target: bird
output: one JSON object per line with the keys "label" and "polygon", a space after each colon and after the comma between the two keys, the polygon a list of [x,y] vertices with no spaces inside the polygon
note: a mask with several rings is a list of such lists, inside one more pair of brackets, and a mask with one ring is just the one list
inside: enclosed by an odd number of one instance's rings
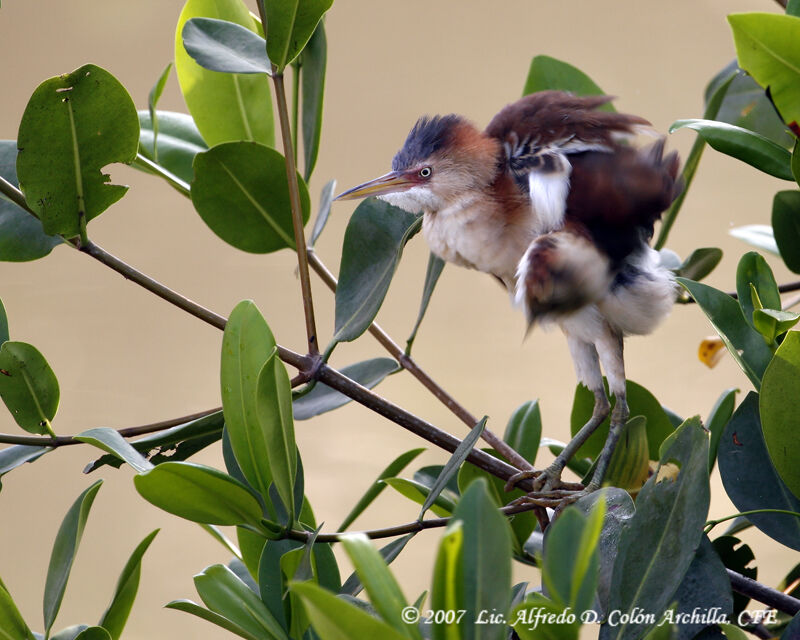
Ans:
{"label": "bird", "polygon": [[[525,478],[533,478],[533,490],[524,499],[540,506],[561,506],[600,488],[616,445],[628,419],[623,341],[626,336],[651,333],[670,311],[678,294],[673,273],[660,263],[658,252],[649,246],[656,222],[681,191],[678,152],[664,153],[664,136],[642,149],[632,144],[639,133],[652,130],[650,122],[641,117],[602,108],[614,99],[605,95],[579,96],[563,91],[549,90],[529,94],[499,110],[483,131],[461,115],[423,116],[415,123],[387,173],[339,194],[337,201],[375,196],[409,212],[422,213],[422,232],[433,254],[446,261],[493,275],[511,294],[513,303],[524,310],[528,327],[557,325],[565,335],[578,380],[595,395],[592,416],[546,469],[517,472],[506,485],[508,490]],[[587,486],[561,480],[565,465],[610,413],[609,433]],[[604,387],[603,372],[615,401],[613,411]]]}

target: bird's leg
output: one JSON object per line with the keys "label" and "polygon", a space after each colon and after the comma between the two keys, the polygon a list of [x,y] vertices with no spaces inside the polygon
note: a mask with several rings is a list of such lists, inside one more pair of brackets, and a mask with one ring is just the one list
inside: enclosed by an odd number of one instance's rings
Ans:
{"label": "bird's leg", "polygon": [[601,485],[619,439],[629,416],[629,409],[627,403],[626,396],[624,391],[618,391],[615,393],[616,401],[611,417],[609,433],[602,451],[598,457],[596,468],[591,480],[586,488],[587,493],[599,489]]}
{"label": "bird's leg", "polygon": [[506,491],[510,490],[519,482],[525,479],[534,478],[533,492],[545,493],[560,489],[579,490],[581,485],[574,483],[565,484],[561,480],[561,475],[567,463],[606,418],[610,410],[610,404],[604,388],[598,353],[593,344],[567,336],[578,379],[592,391],[595,397],[594,409],[591,417],[559,454],[550,466],[543,470],[517,473],[509,479],[505,487]]}

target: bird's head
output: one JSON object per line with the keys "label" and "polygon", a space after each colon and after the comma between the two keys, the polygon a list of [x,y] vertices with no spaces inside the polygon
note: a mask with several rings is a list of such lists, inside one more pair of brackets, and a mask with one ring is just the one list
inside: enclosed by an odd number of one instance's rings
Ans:
{"label": "bird's head", "polygon": [[497,172],[498,143],[480,132],[469,122],[457,115],[421,117],[411,130],[403,146],[393,159],[391,172],[357,186],[337,196],[336,200],[355,199],[370,196],[376,196],[410,212],[435,212],[445,208],[449,203],[489,184]]}

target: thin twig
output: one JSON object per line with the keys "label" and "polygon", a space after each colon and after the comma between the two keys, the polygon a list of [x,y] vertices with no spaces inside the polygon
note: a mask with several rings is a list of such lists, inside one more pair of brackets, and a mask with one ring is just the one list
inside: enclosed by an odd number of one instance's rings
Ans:
{"label": "thin twig", "polygon": [[726,569],[733,590],[740,593],[780,611],[793,616],[800,612],[800,600],[765,585],[730,569]]}
{"label": "thin twig", "polygon": [[[800,291],[800,281],[796,281],[792,282],[786,283],[777,286],[779,293],[786,293],[796,291]],[[679,298],[678,303],[681,304],[693,304],[697,302],[691,296],[684,298]],[[738,292],[726,292],[727,295],[734,299],[738,299]]]}
{"label": "thin twig", "polygon": [[[210,409],[179,417],[139,426],[118,429],[117,433],[124,438],[135,437],[164,430],[199,419],[220,411],[221,407]],[[72,436],[56,436],[55,438],[31,436],[18,436],[10,434],[0,434],[0,443],[7,444],[37,446],[55,447],[79,444],[86,444]]]}
{"label": "thin twig", "polygon": [[283,72],[279,73],[273,64],[272,80],[274,85],[285,159],[296,248],[306,330],[308,345],[308,354],[313,357],[319,354],[312,295],[311,291],[305,240],[298,182],[285,89]]}

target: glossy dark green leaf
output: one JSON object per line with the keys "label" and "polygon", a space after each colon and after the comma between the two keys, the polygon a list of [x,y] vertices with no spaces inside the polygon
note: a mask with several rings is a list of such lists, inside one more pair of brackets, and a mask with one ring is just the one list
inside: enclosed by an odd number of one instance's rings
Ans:
{"label": "glossy dark green leaf", "polygon": [[313,247],[324,229],[329,217],[336,187],[336,180],[329,180],[321,190],[319,206],[318,211],[309,240],[309,246]]}
{"label": "glossy dark green leaf", "polygon": [[258,638],[288,640],[286,633],[256,594],[229,569],[223,565],[212,565],[194,577],[195,586],[205,605],[211,610],[223,616]]}
{"label": "glossy dark green leaf", "polygon": [[[393,477],[395,478],[386,478],[381,481],[392,488],[405,497],[421,505],[425,503],[430,493],[430,488],[419,482],[403,478]],[[449,491],[445,490],[438,495],[433,503],[429,508],[439,517],[446,517],[451,515],[455,507],[455,497]]]}
{"label": "glossy dark green leaf", "polygon": [[456,476],[460,467],[467,457],[472,451],[476,443],[482,434],[485,428],[489,416],[484,416],[471,430],[467,436],[463,439],[444,466],[432,487],[422,507],[419,517],[420,521],[424,516],[425,512],[431,507],[438,497],[446,487],[449,481]]}
{"label": "glossy dark green leaf", "polygon": [[[750,566],[755,559],[752,549],[737,538],[732,535],[723,535],[712,541],[713,548],[725,567],[756,581],[758,574],[758,566]],[[736,615],[746,608],[751,599],[747,596],[737,592],[733,594],[733,610]]]}
{"label": "glossy dark green leaf", "polygon": [[[257,398],[259,373],[276,348],[275,340],[268,325],[252,301],[242,301],[232,311],[228,320],[223,337],[221,365],[221,393],[227,431],[236,460],[247,481],[266,501],[273,481],[268,450],[269,443],[267,435],[260,422]],[[268,507],[270,518],[276,519],[276,515],[272,508]]]}
{"label": "glossy dark green leaf", "polygon": [[[631,416],[644,416],[647,421],[647,431],[649,458],[656,461],[659,457],[659,448],[664,440],[675,431],[672,424],[658,401],[652,393],[637,383],[627,379],[626,386],[626,394]],[[594,395],[584,385],[577,385],[571,413],[571,432],[573,437],[591,417],[594,405]],[[602,449],[608,433],[609,419],[606,419],[575,455],[576,459],[588,457],[595,458]]]}
{"label": "glossy dark green leaf", "polygon": [[670,133],[682,128],[694,129],[715,150],[740,160],[770,175],[786,180],[794,180],[790,167],[791,154],[786,148],[759,134],[740,127],[717,121],[698,119],[677,120],[670,128]]}
{"label": "glossy dark green leaf", "polygon": [[237,74],[254,74],[258,73],[271,74],[271,64],[267,56],[265,40],[250,29],[236,23],[212,18],[198,17],[189,19],[184,25],[181,34],[186,52],[202,67],[212,71]]}
{"label": "glossy dark green leaf", "polygon": [[139,125],[135,107],[125,88],[107,71],[94,65],[85,65],[71,73],[52,78],[39,85],[29,101],[21,120],[18,137],[17,171],[21,188],[28,204],[41,219],[45,233],[70,237],[77,236],[86,223],[99,215],[126,193],[127,187],[111,184],[103,169],[113,163],[132,163],[138,150]]}
{"label": "glossy dark green leaf", "polygon": [[[433,571],[433,580],[431,592],[431,608],[435,611],[462,611],[465,606],[463,564],[463,540],[464,536],[463,523],[459,520],[454,520],[449,523],[440,541]],[[432,624],[431,635],[434,640],[460,640],[463,636],[460,629],[454,625],[438,624]]]}
{"label": "glossy dark green leaf", "polygon": [[795,140],[792,156],[791,163],[791,169],[794,176],[796,182],[800,185],[800,141]]}
{"label": "glossy dark green leaf", "polygon": [[[800,502],[781,479],[773,466],[764,440],[759,412],[759,395],[752,392],[747,395],[734,414],[724,431],[719,444],[718,455],[719,470],[725,490],[733,503],[740,512],[762,509],[779,509],[800,512]],[[800,520],[790,515],[771,513],[748,514],[748,519],[759,529],[782,544],[796,550],[800,550]]]}
{"label": "glossy dark green leaf", "polygon": [[[557,90],[568,91],[580,96],[593,95],[604,95],[605,93],[590,77],[577,68],[563,61],[544,55],[538,55],[532,59],[525,85],[523,95],[545,90]],[[602,106],[600,110],[615,111],[611,104]]]}
{"label": "glossy dark green leaf", "polygon": [[546,587],[549,597],[562,607],[569,607],[579,616],[593,606],[597,581],[599,562],[598,546],[605,513],[605,502],[598,499],[587,518],[578,508],[567,508],[546,531],[544,542],[544,552],[541,566],[543,583]]}
{"label": "glossy dark green leaf", "polygon": [[[20,262],[38,259],[48,255],[54,247],[62,242],[61,237],[45,235],[42,223],[29,213],[0,195],[0,261]],[[0,176],[14,186],[18,186],[16,170],[17,142],[12,140],[0,140]]]}
{"label": "glossy dark green leaf", "polygon": [[8,320],[5,308],[1,299],[0,301],[0,345],[9,340],[10,339],[9,330]]}
{"label": "glossy dark green leaf", "polygon": [[508,611],[511,594],[511,560],[512,542],[511,531],[507,520],[498,510],[488,492],[487,483],[479,479],[471,484],[459,502],[452,517],[463,522],[462,566],[464,605],[465,613],[458,625],[464,640],[491,640],[505,637],[505,625],[495,624],[475,624],[480,611]]}
{"label": "glossy dark green leaf", "polygon": [[739,390],[735,388],[731,388],[724,391],[716,401],[709,414],[706,424],[710,434],[708,469],[709,473],[713,470],[716,460],[719,441],[725,427],[732,416],[735,406],[735,398],[736,394]]}
{"label": "glossy dark green leaf", "polygon": [[420,307],[416,321],[411,333],[407,341],[406,354],[410,354],[412,346],[426,312],[434,289],[437,283],[445,264],[443,260],[434,254],[430,252],[428,262]]}
{"label": "glossy dark green leaf", "polygon": [[676,275],[696,281],[700,281],[712,272],[722,259],[723,253],[721,249],[717,248],[698,248],[691,253],[675,271]]}
{"label": "glossy dark green leaf", "polygon": [[784,630],[781,636],[781,640],[792,640],[800,635],[800,613],[797,613],[791,620],[787,626]]}
{"label": "glossy dark green leaf", "polygon": [[757,248],[774,254],[779,256],[779,251],[773,233],[773,229],[770,225],[754,224],[734,228],[729,230],[730,235],[748,244]]}
{"label": "glossy dark green leaf", "polygon": [[165,511],[194,522],[222,525],[240,525],[245,524],[255,527],[260,526],[262,512],[258,501],[248,488],[232,477],[213,468],[189,462],[165,462],[144,473],[134,477],[134,483],[137,490],[144,499]]}
{"label": "glossy dark green leaf", "polygon": [[101,618],[99,625],[107,630],[112,640],[118,640],[121,636],[133,605],[138,589],[140,579],[142,558],[157,534],[160,530],[156,529],[145,537],[137,546],[128,560],[118,580],[111,602]]}
{"label": "glossy dark green leaf", "polygon": [[261,636],[254,635],[245,630],[223,616],[207,609],[189,600],[174,600],[165,605],[166,608],[187,612],[209,622],[210,622],[247,640],[261,640]]}
{"label": "glossy dark green leaf", "polygon": [[[386,565],[390,565],[399,555],[408,543],[416,534],[412,533],[394,540],[380,549],[379,553]],[[354,572],[344,583],[341,587],[340,594],[347,594],[354,597],[358,595],[364,587],[358,573]]]}
{"label": "glossy dark green leaf", "polygon": [[678,282],[688,290],[712,324],[733,357],[758,390],[765,369],[772,357],[772,352],[758,333],[748,325],[737,302],[725,293],[706,285],[678,277]]}
{"label": "glossy dark green leaf", "polygon": [[74,439],[88,443],[116,456],[128,464],[139,473],[144,473],[155,466],[150,462],[121,436],[118,431],[108,428],[95,428],[79,433]]}
{"label": "glossy dark green leaf", "polygon": [[175,40],[175,67],[182,92],[188,108],[206,143],[211,146],[226,142],[243,140],[254,141],[272,147],[275,142],[275,136],[269,80],[265,74],[223,74],[205,69],[196,63],[185,50],[181,35],[185,24],[192,18],[203,17],[230,21],[245,27],[255,33],[259,32],[258,23],[242,0],[187,0],[178,21]]}
{"label": "glossy dark green leaf", "polygon": [[729,616],[733,613],[733,596],[729,579],[724,566],[708,538],[704,536],[680,585],[674,595],[674,600],[677,600],[676,615],[687,621],[677,625],[677,640],[692,640],[708,624],[701,622],[691,622],[693,611],[712,612]]}
{"label": "glossy dark green leaf", "polygon": [[267,454],[270,474],[275,487],[288,513],[287,521],[290,526],[295,520],[294,505],[294,490],[297,473],[297,446],[295,441],[290,380],[284,365],[275,351],[263,366],[258,376],[256,395],[256,412]]}
{"label": "glossy dark green leaf", "polygon": [[773,465],[783,481],[796,497],[800,497],[800,465],[796,464],[800,456],[800,439],[798,439],[798,418],[800,414],[800,333],[792,331],[788,333],[765,372],[759,399],[759,406],[764,440]]}
{"label": "glossy dark green leaf", "polygon": [[[261,144],[250,142],[231,142],[218,145],[196,155],[193,166],[195,175],[191,190],[192,201],[201,218],[224,241],[241,250],[256,253],[272,252],[286,247],[295,248],[289,195],[284,158],[280,153]],[[298,174],[303,221],[308,221],[310,208],[308,192],[304,182]]]}
{"label": "glossy dark green leaf", "polygon": [[[157,154],[154,149],[155,131],[150,113],[146,110],[138,111],[140,126],[140,142],[139,153],[146,158],[158,164],[185,182],[190,184],[194,176],[192,165],[196,155],[208,149],[191,116],[187,114],[159,110],[155,113],[158,131],[157,142]],[[140,168],[137,163],[134,168]]]}
{"label": "glossy dark green leaf", "polygon": [[46,435],[55,435],[50,424],[58,408],[60,393],[57,378],[42,354],[32,345],[21,342],[6,341],[0,347],[0,396],[19,426],[30,433]]}
{"label": "glossy dark green leaf", "polygon": [[[638,494],[635,513],[620,536],[619,552],[615,561],[610,592],[609,609],[629,613],[636,609],[654,614],[657,619],[673,600],[673,596],[694,557],[702,537],[702,529],[708,510],[710,495],[707,466],[708,456],[707,437],[697,417],[686,421],[665,444],[658,472],[652,476]],[[616,639],[639,638],[652,625],[633,616],[629,621],[608,628],[608,637]],[[670,477],[665,467],[668,463],[679,467],[678,477]]]}
{"label": "glossy dark green leaf", "polygon": [[0,640],[34,640],[34,635],[25,622],[18,609],[16,604],[4,585],[0,581]]}
{"label": "glossy dark green leaf", "polygon": [[341,542],[357,573],[369,597],[370,601],[382,619],[403,635],[409,638],[421,638],[419,631],[415,624],[410,624],[405,621],[403,611],[408,603],[399,586],[383,558],[367,537],[363,534],[353,534],[342,537]]}
{"label": "glossy dark green leaf", "polygon": [[323,103],[327,57],[327,43],[324,26],[324,21],[320,21],[302,53],[301,60],[301,94],[302,132],[304,155],[304,176],[307,182],[310,178],[317,160],[322,127]]}
{"label": "glossy dark green leaf", "polygon": [[754,307],[751,297],[750,285],[754,286],[764,308],[781,309],[781,301],[777,285],[771,269],[762,256],[755,252],[748,252],[742,256],[737,267],[736,284],[739,304],[745,319],[751,327],[755,328],[753,321],[753,313]]}
{"label": "glossy dark green leaf", "polygon": [[800,191],[781,191],[776,194],[773,201],[772,216],[772,224],[774,232],[774,236],[782,258],[787,267],[795,273],[800,273]]}
{"label": "glossy dark green leaf", "polygon": [[535,461],[540,443],[542,430],[541,413],[538,400],[526,402],[516,409],[510,418],[504,434],[504,440],[525,459],[533,465]]}
{"label": "glossy dark green leaf", "polygon": [[259,587],[260,597],[278,623],[288,632],[289,628],[290,611],[286,600],[287,578],[282,569],[282,557],[292,551],[302,549],[304,543],[294,540],[269,540],[264,544],[259,561],[256,575]]}
{"label": "glossy dark green leaf", "polygon": [[771,99],[784,121],[796,134],[800,132],[800,54],[796,45],[800,37],[800,19],[792,16],[764,13],[742,13],[729,15],[728,20],[733,32],[739,63],[762,87],[769,90]]}
{"label": "glossy dark green leaf", "polygon": [[386,487],[382,480],[396,476],[399,473],[413,460],[426,449],[423,448],[416,448],[403,453],[398,456],[383,470],[358,502],[348,514],[338,528],[339,532],[347,529],[355,520],[379,495]]}
{"label": "glossy dark green leaf", "polygon": [[73,563],[92,504],[101,485],[103,480],[98,480],[85,490],[72,505],[63,520],[55,539],[49,563],[44,592],[43,607],[45,630],[46,636],[51,629],[60,608]]}
{"label": "glossy dark green leaf", "polygon": [[13,445],[0,450],[0,479],[5,474],[27,462],[32,462],[53,449],[49,447],[22,445]]}
{"label": "glossy dark green leaf", "polygon": [[290,584],[291,592],[300,598],[316,632],[322,640],[346,640],[358,638],[380,638],[384,640],[402,640],[406,637],[385,622],[347,601],[311,582],[295,582]]}
{"label": "glossy dark green leaf", "polygon": [[378,312],[384,299],[406,243],[421,227],[421,218],[380,200],[372,198],[359,204],[349,221],[344,238],[338,285],[336,292],[335,327],[334,339],[338,341],[352,341],[365,332]]}
{"label": "glossy dark green leaf", "polygon": [[[351,401],[349,397],[322,383],[317,383],[311,391],[294,400],[293,404],[294,418],[298,420],[305,420],[340,407]],[[361,385],[369,389],[374,387],[390,374],[398,370],[397,362],[390,358],[374,358],[341,368],[340,372]]]}
{"label": "glossy dark green leaf", "polygon": [[267,1],[264,2],[268,26],[267,51],[271,62],[281,71],[301,53],[314,32],[322,17],[332,4],[333,0],[284,0],[280,2]]}

